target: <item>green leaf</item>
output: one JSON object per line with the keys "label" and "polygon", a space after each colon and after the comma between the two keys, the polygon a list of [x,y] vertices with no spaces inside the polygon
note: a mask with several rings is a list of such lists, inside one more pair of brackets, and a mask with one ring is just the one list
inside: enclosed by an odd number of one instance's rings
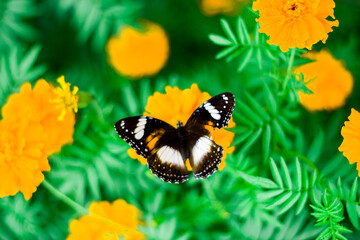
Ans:
{"label": "green leaf", "polygon": [[286,184],[289,189],[292,189],[292,182],[288,168],[285,162],[284,158],[280,157],[280,163],[282,168],[282,172],[285,177],[285,186]]}
{"label": "green leaf", "polygon": [[353,182],[350,193],[350,201],[356,202],[356,198],[358,189],[358,178],[356,177]]}
{"label": "green leaf", "polygon": [[278,185],[271,180],[266,178],[256,176],[252,176],[240,171],[239,172],[240,177],[242,177],[245,181],[254,186],[263,188],[270,189],[278,188]]}
{"label": "green leaf", "polygon": [[353,226],[358,230],[359,230],[359,219],[356,208],[356,204],[352,202],[346,202],[346,209],[350,220]]}
{"label": "green leaf", "polygon": [[237,103],[237,105],[238,111],[242,113],[253,122],[257,125],[260,125],[260,127],[263,123],[263,121],[255,112],[242,102],[241,101]]}
{"label": "green leaf", "polygon": [[329,240],[331,237],[330,229],[329,227],[325,229],[316,239],[317,240]]}
{"label": "green leaf", "polygon": [[243,51],[245,52],[240,59],[240,64],[237,70],[239,72],[241,72],[246,66],[249,62],[253,52],[253,48],[251,47]]}
{"label": "green leaf", "polygon": [[234,51],[239,47],[235,45],[236,46],[233,46],[226,48],[218,53],[215,57],[215,59],[220,59],[228,55]]}
{"label": "green leaf", "polygon": [[33,65],[37,59],[38,56],[41,50],[41,45],[34,45],[36,46],[32,47],[22,59],[21,63],[20,64],[19,71],[23,73],[26,72],[30,71],[29,70]]}
{"label": "green leaf", "polygon": [[250,104],[251,104],[251,108],[252,110],[257,112],[260,117],[265,121],[270,121],[271,119],[267,112],[262,108],[264,107],[260,105],[249,93],[245,91],[245,96]]}
{"label": "green leaf", "polygon": [[277,57],[274,56],[268,48],[266,48],[264,49],[267,56],[272,60],[276,62],[278,62],[279,61]]}
{"label": "green leaf", "polygon": [[270,154],[271,135],[271,129],[269,125],[267,123],[264,128],[263,141],[263,159],[265,161],[267,160]]}
{"label": "green leaf", "polygon": [[236,146],[240,144],[245,141],[245,140],[249,138],[249,136],[253,134],[255,132],[251,130],[246,132],[245,132],[241,134],[237,134],[235,137],[235,138],[232,144],[234,146]]}
{"label": "green leaf", "polygon": [[277,115],[276,118],[279,123],[288,133],[295,134],[296,132],[296,128],[293,126],[291,124],[287,119],[280,115]]}
{"label": "green leaf", "polygon": [[302,168],[302,173],[303,187],[304,185],[307,190],[309,187],[309,180],[307,171],[305,167]]}
{"label": "green leaf", "polygon": [[314,140],[311,145],[308,154],[308,158],[313,160],[315,162],[317,161],[320,155],[324,140],[324,134],[322,130],[320,129]]}
{"label": "green leaf", "polygon": [[169,220],[164,221],[159,227],[159,231],[157,235],[158,239],[168,240],[173,239],[174,233],[175,235],[176,222],[177,222],[175,217],[174,217]]}
{"label": "green leaf", "polygon": [[101,199],[99,183],[99,179],[97,174],[96,173],[95,169],[91,167],[87,167],[89,168],[86,168],[86,171],[88,179],[91,192],[94,200],[98,200]]}
{"label": "green leaf", "polygon": [[284,205],[280,211],[279,214],[280,215],[286,212],[297,202],[300,197],[301,193],[299,191],[297,194],[293,194]]}
{"label": "green leaf", "polygon": [[316,182],[317,178],[317,171],[313,171],[313,173],[310,179],[311,185],[312,186],[314,186]]}
{"label": "green leaf", "polygon": [[278,197],[273,203],[266,207],[266,209],[272,209],[277,206],[282,204],[286,201],[292,196],[292,192],[290,190],[289,192],[285,192]]}
{"label": "green leaf", "polygon": [[209,37],[210,40],[214,43],[218,45],[224,46],[228,46],[233,44],[232,42],[225,38],[221,36],[213,34],[210,34]]}
{"label": "green leaf", "polygon": [[125,84],[122,89],[124,94],[125,100],[126,98],[126,103],[128,107],[129,111],[132,115],[134,115],[138,113],[138,109],[139,105],[136,95],[133,89],[130,84]]}
{"label": "green leaf", "polygon": [[277,107],[277,103],[272,92],[270,90],[267,84],[265,82],[263,85],[264,97],[266,104],[268,108],[269,112],[275,116],[276,115],[278,111]]}
{"label": "green leaf", "polygon": [[263,66],[261,65],[263,64],[262,61],[262,56],[261,49],[262,48],[258,47],[256,49],[256,57],[258,64],[259,69],[262,70]]}
{"label": "green leaf", "polygon": [[250,44],[251,42],[250,36],[245,24],[244,20],[240,17],[238,19],[238,31],[239,39],[241,39],[241,43],[244,44]]}
{"label": "green leaf", "polygon": [[340,198],[345,198],[345,197],[342,184],[341,182],[341,178],[339,175],[338,179],[337,184],[338,193]]}
{"label": "green leaf", "polygon": [[341,234],[339,233],[335,233],[335,235],[338,239],[343,240],[348,240],[348,238],[347,238]]}
{"label": "green leaf", "polygon": [[[245,44],[245,33],[242,31],[244,31],[243,29],[243,25],[245,25],[241,17],[238,18],[237,27],[237,31],[238,39],[239,39],[241,44]],[[247,31],[246,29],[245,27],[245,31]]]}
{"label": "green leaf", "polygon": [[307,201],[308,196],[308,192],[302,192],[299,200],[298,203],[296,211],[296,215],[300,214],[303,209],[304,208]]}
{"label": "green leaf", "polygon": [[300,163],[297,157],[295,161],[296,165],[295,177],[296,183],[296,189],[299,190],[302,188],[302,171]]}
{"label": "green leaf", "polygon": [[275,118],[272,122],[272,127],[274,135],[276,135],[276,138],[281,145],[285,148],[287,149],[291,146],[289,146],[289,142],[282,127],[281,127],[276,119]]}
{"label": "green leaf", "polygon": [[247,141],[243,146],[241,150],[242,153],[246,153],[250,148],[257,140],[260,136],[262,132],[263,129],[261,128],[256,131],[249,137]]}
{"label": "green leaf", "polygon": [[[254,129],[255,127],[255,125],[252,120],[247,117],[249,116],[245,116],[244,117],[243,112],[239,111],[238,108],[241,108],[241,102],[237,102],[236,104],[237,106],[236,111],[233,112],[233,117],[235,122],[242,125],[247,125],[249,128]],[[243,111],[246,111],[246,105],[245,108],[244,107]]]}
{"label": "green leaf", "polygon": [[283,189],[279,189],[277,190],[270,190],[262,192],[257,193],[256,197],[258,201],[270,201],[268,200],[284,192],[284,190]]}
{"label": "green leaf", "polygon": [[270,167],[272,175],[275,180],[275,181],[280,187],[281,188],[285,187],[283,185],[283,184],[281,176],[277,167],[273,159],[271,157],[270,159]]}
{"label": "green leaf", "polygon": [[225,21],[227,20],[221,19],[220,22],[223,29],[225,33],[229,38],[230,39],[231,39],[233,43],[237,43],[237,41],[233,33],[230,28],[229,24]]}

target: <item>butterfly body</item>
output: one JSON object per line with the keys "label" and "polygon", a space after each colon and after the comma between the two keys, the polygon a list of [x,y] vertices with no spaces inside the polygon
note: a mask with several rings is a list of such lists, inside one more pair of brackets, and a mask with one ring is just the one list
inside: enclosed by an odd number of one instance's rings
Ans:
{"label": "butterfly body", "polygon": [[118,133],[138,154],[147,159],[149,169],[160,178],[167,182],[176,183],[180,183],[185,181],[190,177],[185,163],[188,158],[195,178],[205,178],[209,176],[217,170],[222,158],[223,148],[214,142],[211,137],[211,133],[214,128],[221,128],[227,126],[233,111],[235,104],[235,99],[232,93],[223,93],[212,98],[201,105],[195,110],[185,125],[179,121],[176,128],[165,122],[155,118],[143,116],[130,117],[120,120],[115,124],[115,128]]}

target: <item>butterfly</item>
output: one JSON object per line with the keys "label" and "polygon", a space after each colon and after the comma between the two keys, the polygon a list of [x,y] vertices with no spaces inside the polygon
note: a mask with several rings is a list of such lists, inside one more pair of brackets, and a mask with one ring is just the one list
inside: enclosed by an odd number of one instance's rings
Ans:
{"label": "butterfly", "polygon": [[136,152],[139,155],[147,159],[147,163],[150,170],[157,176],[166,182],[175,183],[181,183],[189,179],[189,172],[185,164],[185,162],[188,158],[195,178],[206,178],[217,171],[223,155],[223,147],[217,144],[212,140],[211,133],[215,128],[219,128],[227,127],[235,106],[235,98],[232,93],[226,92],[213,97],[199,106],[192,114],[184,126],[179,120],[176,128],[165,122],[155,118],[144,116],[137,116],[125,118],[116,122],[115,129],[121,138],[125,140]]}

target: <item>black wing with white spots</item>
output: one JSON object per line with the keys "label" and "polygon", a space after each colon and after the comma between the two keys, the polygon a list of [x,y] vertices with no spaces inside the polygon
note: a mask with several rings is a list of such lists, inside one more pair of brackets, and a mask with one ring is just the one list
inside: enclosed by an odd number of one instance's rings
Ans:
{"label": "black wing with white spots", "polygon": [[192,143],[190,147],[191,149],[189,158],[193,173],[196,178],[206,178],[213,174],[216,170],[217,171],[221,162],[223,154],[223,147],[219,146],[212,140],[207,136],[202,136],[197,138],[196,142]]}
{"label": "black wing with white spots", "polygon": [[218,128],[227,127],[229,121],[232,115],[235,105],[235,99],[234,94],[227,92],[217,95],[205,102],[196,109],[191,116],[186,124],[187,129],[198,128],[195,126],[210,126],[214,128]]}
{"label": "black wing with white spots", "polygon": [[215,143],[211,138],[211,133],[214,128],[218,128],[227,127],[235,106],[235,99],[233,94],[229,93],[222,93],[212,98],[201,105],[196,109],[188,120],[185,126],[179,124],[177,129],[165,122],[154,118],[143,116],[131,117],[120,120],[115,124],[115,128],[119,135],[141,156],[147,159],[148,166],[153,173],[166,182],[177,183],[181,183],[189,179],[189,172],[185,164],[186,159],[190,159],[190,163],[195,178],[206,178],[215,172],[218,168],[223,155],[223,148]]}
{"label": "black wing with white spots", "polygon": [[157,141],[152,152],[151,157],[148,158],[148,165],[151,171],[160,178],[166,182],[177,183],[181,183],[189,179],[189,172],[185,164],[185,161],[187,157],[185,152],[182,150],[181,139],[180,139],[177,131],[169,131],[164,133],[162,137]]}
{"label": "black wing with white spots", "polygon": [[144,116],[139,116],[122,119],[115,124],[115,128],[120,137],[124,139],[139,155],[147,159],[147,161],[149,168],[153,173],[166,182],[179,183],[186,181],[189,177],[189,173],[185,165],[185,163],[181,149],[181,143],[176,129],[170,125],[158,119]]}
{"label": "black wing with white spots", "polygon": [[120,137],[126,141],[136,152],[136,153],[145,158],[149,158],[151,156],[151,152],[158,139],[162,137],[165,132],[174,132],[177,130],[167,123],[163,121],[151,117],[141,116],[136,116],[119,120],[115,125],[115,128]]}

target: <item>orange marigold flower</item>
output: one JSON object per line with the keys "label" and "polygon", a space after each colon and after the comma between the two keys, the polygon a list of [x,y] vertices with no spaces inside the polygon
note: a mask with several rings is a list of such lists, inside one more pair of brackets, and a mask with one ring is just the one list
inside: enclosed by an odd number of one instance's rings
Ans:
{"label": "orange marigold flower", "polygon": [[284,52],[288,51],[288,48],[306,48],[311,50],[312,45],[321,40],[324,44],[328,37],[328,33],[332,31],[332,27],[338,27],[339,23],[337,20],[333,21],[326,20],[329,16],[334,19],[334,10],[335,4],[333,0],[256,0],[253,4],[253,11],[259,11],[259,18],[256,20],[259,22],[260,26],[259,32],[264,33],[270,36],[268,43],[279,46],[282,51]]}
{"label": "orange marigold flower", "polygon": [[[160,119],[170,124],[175,127],[179,121],[185,124],[193,112],[203,103],[212,97],[206,92],[201,92],[196,84],[193,84],[189,89],[181,90],[177,87],[171,87],[169,86],[165,87],[165,95],[157,92],[152,96],[149,97],[145,110],[144,115]],[[230,147],[235,134],[225,129],[215,129],[212,133],[212,139],[224,148],[222,161],[219,166],[219,170],[222,170],[225,166],[225,160],[228,153],[232,153],[234,151],[234,147]],[[134,159],[138,159],[142,164],[146,164],[147,160],[137,154],[131,147],[128,151],[130,157]],[[228,126],[229,128],[235,127],[235,122],[231,119]],[[191,170],[188,160],[186,164],[190,172]]]}
{"label": "orange marigold flower", "polygon": [[58,107],[59,102],[55,102],[58,97],[54,87],[49,85],[45,80],[41,79],[36,82],[33,90],[30,83],[25,83],[22,85],[19,93],[12,94],[2,109],[2,114],[3,118],[12,123],[21,122],[24,118],[32,127],[32,124],[39,124],[43,127],[45,139],[46,139],[44,148],[48,155],[59,152],[63,144],[72,143],[73,139],[72,137],[74,132],[75,116],[73,111],[67,109],[61,121],[59,119],[65,109]]}
{"label": "orange marigold flower", "polygon": [[169,43],[167,35],[161,26],[149,21],[145,20],[141,22],[142,30],[127,26],[122,29],[118,37],[114,36],[109,39],[107,45],[107,51],[110,64],[121,74],[133,78],[140,78],[144,76],[150,76],[155,74],[161,70],[167,61],[169,53]]}
{"label": "orange marigold flower", "polygon": [[346,99],[352,91],[353,85],[353,77],[349,71],[344,67],[341,61],[337,60],[327,50],[323,50],[319,52],[310,52],[303,55],[303,57],[316,61],[305,64],[296,68],[294,73],[302,73],[304,77],[304,81],[307,82],[306,87],[310,89],[314,94],[306,94],[300,91],[298,91],[300,102],[308,111],[327,110],[332,110],[340,107],[344,105]]}
{"label": "orange marigold flower", "polygon": [[349,117],[349,121],[345,121],[345,126],[343,126],[341,130],[341,134],[343,137],[343,141],[339,148],[339,151],[344,153],[343,154],[348,160],[350,164],[357,163],[358,176],[359,175],[360,177],[360,147],[359,149],[360,143],[360,113],[354,109],[351,109],[351,113]]}
{"label": "orange marigold flower", "polygon": [[134,206],[125,202],[124,200],[120,199],[113,202],[112,204],[106,201],[96,202],[91,203],[89,210],[89,215],[82,216],[77,220],[71,220],[69,228],[70,234],[68,235],[67,240],[76,240],[80,239],[89,240],[116,240],[120,237],[126,237],[120,239],[129,240],[135,240],[144,239],[145,236],[137,230],[139,222],[138,218],[139,214],[139,210]]}
{"label": "orange marigold flower", "polygon": [[45,137],[45,132],[43,126],[39,123],[29,123],[24,119],[19,119],[19,121],[12,122],[7,119],[0,120],[0,197],[11,196],[15,195],[20,191],[22,192],[26,200],[30,199],[32,195],[36,190],[38,185],[44,180],[44,176],[41,171],[49,171],[50,168],[47,157],[47,153],[44,147]]}
{"label": "orange marigold flower", "polygon": [[223,14],[234,13],[239,9],[240,4],[248,3],[250,1],[248,0],[200,0],[199,4],[201,11],[205,14],[203,15],[211,16],[219,14]]}

